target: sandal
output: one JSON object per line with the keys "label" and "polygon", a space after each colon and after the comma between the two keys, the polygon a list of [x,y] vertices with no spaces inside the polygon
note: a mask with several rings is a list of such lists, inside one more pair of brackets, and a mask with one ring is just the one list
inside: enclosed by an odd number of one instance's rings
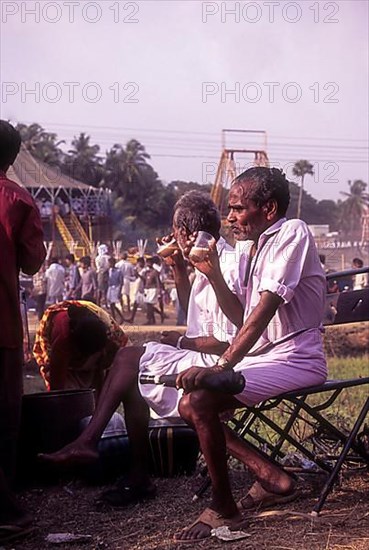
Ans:
{"label": "sandal", "polygon": [[298,491],[294,490],[288,494],[278,494],[270,492],[264,489],[257,480],[252,486],[246,495],[246,496],[239,500],[236,507],[241,511],[257,509],[264,509],[272,507],[275,505],[283,504],[291,502],[296,499],[299,495]]}
{"label": "sandal", "polygon": [[133,486],[126,482],[119,482],[115,488],[104,491],[100,496],[97,503],[101,503],[116,507],[123,507],[128,506],[142,502],[146,500],[154,499],[157,493],[157,489],[155,485],[145,486]]}
{"label": "sandal", "polygon": [[238,528],[243,526],[245,522],[241,517],[233,518],[225,518],[217,512],[209,508],[205,508],[205,509],[195,521],[188,527],[182,530],[181,533],[185,533],[191,531],[193,527],[199,524],[202,524],[210,528],[207,534],[203,536],[195,538],[178,538],[174,534],[174,543],[193,543],[200,542],[210,537],[212,533],[212,530],[221,527],[229,527],[233,529]]}

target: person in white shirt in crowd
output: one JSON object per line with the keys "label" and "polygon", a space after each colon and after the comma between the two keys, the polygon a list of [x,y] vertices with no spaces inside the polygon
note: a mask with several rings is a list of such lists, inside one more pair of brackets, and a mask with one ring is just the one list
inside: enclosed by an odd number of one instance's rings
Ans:
{"label": "person in white shirt in crowd", "polygon": [[81,278],[79,283],[76,289],[76,293],[80,294],[82,300],[90,301],[96,303],[98,291],[97,278],[96,270],[92,268],[91,263],[91,256],[85,256],[80,259],[79,263],[81,268],[80,274]]}
{"label": "person in white shirt in crowd", "polygon": [[182,326],[186,325],[186,315],[182,307],[178,298],[178,293],[176,287],[173,287],[170,292],[170,299],[175,308],[176,314],[176,325],[178,326]]}
{"label": "person in white shirt in crowd", "polygon": [[32,282],[33,283],[31,295],[35,303],[38,320],[41,320],[45,309],[46,300],[47,296],[47,281],[45,276],[46,266],[47,265],[43,264],[35,275],[33,275]]}
{"label": "person in white shirt in crowd", "polygon": [[109,260],[108,281],[107,297],[107,304],[110,309],[112,317],[116,322],[118,317],[119,317],[122,324],[124,321],[123,313],[119,310],[118,305],[120,302],[123,282],[122,271],[116,267],[115,262],[115,258],[111,257]]}
{"label": "person in white shirt in crowd", "polygon": [[77,263],[76,263],[74,254],[70,253],[65,258],[65,263],[67,267],[66,292],[66,300],[75,299],[80,299],[80,291],[77,291],[81,278]]}
{"label": "person in white shirt in crowd", "polygon": [[133,305],[130,319],[125,319],[125,321],[129,323],[133,323],[135,318],[136,313],[139,308],[143,308],[145,304],[145,296],[144,292],[145,288],[145,274],[147,269],[145,265],[145,260],[143,257],[139,257],[136,264],[135,269],[136,285],[135,287]]}
{"label": "person in white shirt in crowd", "polygon": [[116,267],[120,269],[122,273],[123,279],[122,300],[121,302],[122,312],[124,307],[124,298],[127,305],[127,312],[130,313],[131,311],[131,298],[130,300],[131,285],[136,279],[135,269],[133,264],[128,260],[128,253],[124,251],[121,255],[121,259],[116,263]]}
{"label": "person in white shirt in crowd", "polygon": [[108,253],[108,247],[104,244],[98,245],[98,253],[95,259],[96,272],[97,276],[97,305],[106,304],[106,295],[108,287],[108,280],[109,260],[110,256]]}
{"label": "person in white shirt in crowd", "polygon": [[50,305],[50,304],[54,304],[63,300],[65,277],[65,270],[63,266],[59,263],[59,258],[55,257],[50,259],[50,264],[45,273],[45,277],[47,281],[47,294],[46,303]]}
{"label": "person in white shirt in crowd", "polygon": [[158,272],[159,278],[159,286],[158,297],[157,301],[159,308],[155,308],[155,311],[159,314],[161,319],[161,323],[164,324],[164,320],[168,317],[167,316],[164,311],[165,294],[164,273],[164,264],[161,260],[159,256],[153,256],[153,268]]}
{"label": "person in white shirt in crowd", "polygon": [[145,325],[156,325],[155,312],[160,315],[160,312],[156,306],[158,299],[160,288],[160,282],[158,270],[154,269],[154,263],[153,258],[148,258],[146,262],[145,281],[144,299],[145,303],[146,315],[147,320]]}
{"label": "person in white shirt in crowd", "polygon": [[46,217],[51,217],[53,213],[53,205],[51,201],[50,200],[46,200],[44,203],[44,213]]}
{"label": "person in white shirt in crowd", "polygon": [[77,440],[55,453],[43,457],[54,464],[66,464],[74,462],[87,462],[98,458],[97,446],[102,433],[109,420],[121,401],[124,407],[126,426],[131,448],[131,467],[128,479],[101,496],[104,502],[113,506],[126,506],[155,496],[156,488],[150,478],[148,467],[149,445],[148,432],[149,406],[161,417],[179,417],[177,405],[181,396],[175,388],[139,384],[139,374],[152,374],[157,375],[178,373],[194,364],[201,364],[204,368],[213,365],[230,344],[242,322],[243,306],[237,299],[231,314],[233,323],[225,316],[217,300],[212,284],[205,275],[197,271],[192,288],[188,279],[185,260],[183,255],[189,236],[196,231],[203,230],[213,235],[219,256],[223,287],[235,289],[238,272],[233,249],[219,234],[221,224],[220,213],[209,197],[194,190],[182,196],[174,207],[173,226],[174,236],[179,246],[171,256],[164,261],[171,263],[175,282],[182,305],[188,314],[188,326],[185,336],[176,331],[163,331],[160,342],[150,342],[144,347],[132,346],[119,350],[108,376],[91,422]]}

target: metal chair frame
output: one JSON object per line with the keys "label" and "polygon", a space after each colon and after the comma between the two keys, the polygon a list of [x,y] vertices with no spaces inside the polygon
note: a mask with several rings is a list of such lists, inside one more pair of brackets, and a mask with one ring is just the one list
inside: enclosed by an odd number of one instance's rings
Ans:
{"label": "metal chair frame", "polygon": [[[356,437],[369,411],[369,396],[364,402],[349,434],[339,428],[324,416],[324,412],[333,404],[344,389],[357,387],[363,385],[368,386],[368,396],[369,394],[369,377],[356,379],[342,380],[330,380],[320,386],[316,386],[300,391],[290,392],[264,402],[257,406],[243,410],[239,417],[235,416],[229,423],[239,436],[255,446],[260,447],[272,459],[277,461],[285,456],[282,448],[285,443],[292,445],[304,456],[330,474],[322,490],[317,503],[312,510],[317,515],[324,506],[325,501],[337,478],[343,463],[348,457],[351,450],[356,453],[355,460],[359,459],[369,464],[369,457],[356,442]],[[324,459],[309,449],[309,445],[293,435],[292,430],[297,419],[312,425],[316,424],[343,444],[343,448],[338,456],[330,456]],[[268,417],[267,413],[281,405],[292,408],[287,421],[283,427]],[[257,419],[275,432],[278,436],[277,442],[273,444],[260,434],[255,426]],[[324,401],[316,405],[312,405],[307,402],[307,398],[312,395],[322,396]],[[332,460],[336,461],[333,468],[331,464]],[[307,415],[308,419],[302,416],[303,412]],[[327,391],[331,394],[326,397]]]}

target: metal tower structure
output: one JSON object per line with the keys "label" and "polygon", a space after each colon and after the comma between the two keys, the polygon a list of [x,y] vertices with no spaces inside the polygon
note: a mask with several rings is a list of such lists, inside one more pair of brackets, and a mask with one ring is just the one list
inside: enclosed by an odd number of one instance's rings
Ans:
{"label": "metal tower structure", "polygon": [[[238,155],[251,156],[251,164],[254,166],[269,166],[269,160],[266,152],[267,148],[267,136],[266,131],[250,130],[222,129],[222,151],[221,156],[217,170],[215,181],[211,193],[211,197],[223,214],[225,212],[227,191],[230,187],[232,182],[240,171],[235,157]],[[226,145],[230,134],[236,135],[241,134],[247,134],[248,138],[262,137],[262,148],[245,147],[247,148],[240,147],[233,148]],[[245,169],[249,166],[242,166]]]}

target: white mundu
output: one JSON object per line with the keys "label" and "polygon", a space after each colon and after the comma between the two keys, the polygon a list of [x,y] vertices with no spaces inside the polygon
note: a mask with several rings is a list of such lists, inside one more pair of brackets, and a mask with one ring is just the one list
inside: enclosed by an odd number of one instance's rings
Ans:
{"label": "white mundu", "polygon": [[[227,342],[232,340],[238,329],[229,321],[220,308],[214,291],[207,279],[206,276],[197,271],[190,295],[187,320],[188,325],[186,336],[191,338],[213,335],[218,341]],[[217,355],[197,352],[184,349],[177,349],[172,346],[155,342],[149,342],[140,361],[140,374],[151,375],[158,375],[178,373],[194,365],[206,367],[214,365],[218,359]],[[177,408],[182,392],[172,388],[143,384],[139,384],[141,393],[155,413],[161,417],[179,416]],[[220,266],[225,280],[230,289],[235,292],[238,273],[238,267],[235,261],[234,249],[221,237],[217,243],[217,248],[220,261]]]}

